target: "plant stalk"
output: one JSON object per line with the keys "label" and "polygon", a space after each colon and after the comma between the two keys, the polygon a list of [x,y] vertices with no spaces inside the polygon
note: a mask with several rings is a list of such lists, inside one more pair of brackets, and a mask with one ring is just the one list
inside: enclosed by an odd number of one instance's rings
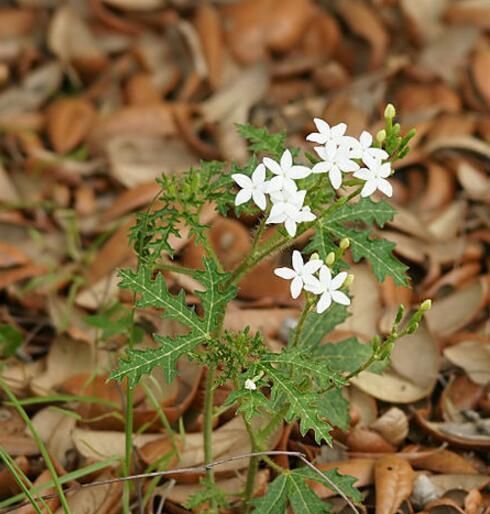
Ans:
{"label": "plant stalk", "polygon": [[[216,366],[214,363],[209,365],[205,385],[204,412],[204,424],[203,429],[204,451],[204,459],[206,465],[213,463],[213,449],[212,445],[213,425],[214,384],[216,376]],[[208,468],[206,472],[208,480],[211,484],[215,484],[214,471],[212,468]],[[211,512],[217,512],[217,507],[216,500],[212,499],[211,502]]]}

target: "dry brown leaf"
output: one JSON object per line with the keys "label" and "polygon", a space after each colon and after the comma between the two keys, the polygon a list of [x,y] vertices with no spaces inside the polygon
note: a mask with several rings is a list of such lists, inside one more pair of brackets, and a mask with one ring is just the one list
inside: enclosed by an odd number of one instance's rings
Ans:
{"label": "dry brown leaf", "polygon": [[465,151],[473,153],[482,158],[490,159],[490,144],[473,137],[468,136],[466,137],[457,137],[445,137],[431,141],[424,149],[425,152],[429,154],[439,151],[451,149]]}
{"label": "dry brown leaf", "polygon": [[462,200],[453,202],[440,212],[436,217],[432,219],[428,225],[428,229],[438,241],[446,241],[456,237],[462,230],[464,225],[467,206],[466,201]]}
{"label": "dry brown leaf", "polygon": [[14,204],[20,202],[20,197],[17,191],[15,186],[11,180],[4,167],[0,164],[0,202],[8,203],[12,203]]}
{"label": "dry brown leaf", "polygon": [[490,204],[490,180],[485,173],[466,160],[461,160],[457,167],[457,177],[461,185],[465,190],[465,191],[470,198],[476,200],[482,200]]}
{"label": "dry brown leaf", "polygon": [[451,3],[445,13],[445,19],[451,23],[465,25],[471,25],[485,29],[490,29],[490,6],[487,0],[466,0],[462,2]]}
{"label": "dry brown leaf", "polygon": [[411,453],[410,463],[414,468],[419,469],[448,474],[478,474],[478,471],[468,459],[450,450],[444,449],[440,449],[430,455],[423,455],[416,457],[419,451],[427,451],[427,448],[416,446],[410,446],[402,451]]}
{"label": "dry brown leaf", "polygon": [[[0,471],[0,496],[1,498],[14,496],[21,491],[20,487],[17,481],[6,467]],[[14,459],[15,464],[24,475],[28,474],[30,470],[30,464],[26,456],[19,456]]]}
{"label": "dry brown leaf", "polygon": [[407,436],[409,431],[409,424],[407,415],[400,409],[396,407],[392,407],[380,417],[372,423],[371,422],[370,427],[381,434],[386,441],[396,446],[403,442]]}
{"label": "dry brown leaf", "polygon": [[158,9],[166,6],[167,2],[166,0],[102,0],[107,4],[113,7],[125,10],[144,11],[150,11]]}
{"label": "dry brown leaf", "polygon": [[409,497],[412,491],[414,478],[414,473],[409,463],[405,460],[396,456],[386,456],[378,460],[374,467],[376,495],[376,514],[395,514],[403,501]]}
{"label": "dry brown leaf", "polygon": [[347,389],[350,403],[350,408],[355,412],[358,419],[356,426],[369,426],[378,418],[378,409],[376,399],[353,385],[349,385],[351,386]]}
{"label": "dry brown leaf", "polygon": [[483,48],[478,50],[473,57],[472,67],[473,79],[479,93],[488,106],[490,106],[490,82],[488,78],[488,75],[490,67],[490,48]]}
{"label": "dry brown leaf", "polygon": [[391,444],[379,433],[368,428],[356,426],[348,433],[345,442],[351,452],[360,453],[378,453],[383,454],[395,452],[395,447]]}
{"label": "dry brown leaf", "polygon": [[448,491],[458,489],[468,491],[472,489],[481,489],[488,485],[490,481],[490,476],[483,474],[478,475],[458,474],[441,474],[437,475],[431,476],[431,481],[435,486],[439,495],[443,495]]}
{"label": "dry brown leaf", "polygon": [[371,69],[378,69],[384,60],[389,42],[389,36],[375,10],[368,5],[357,0],[345,0],[339,3],[339,12],[349,27],[351,31],[368,42],[371,47],[371,53],[369,67]]}
{"label": "dry brown leaf", "polygon": [[407,18],[409,22],[409,28],[419,43],[428,43],[438,38],[444,30],[441,17],[450,0],[433,0],[430,2],[423,0],[401,0],[400,4],[403,13]]}
{"label": "dry brown leaf", "polygon": [[437,299],[433,302],[431,310],[426,313],[426,318],[429,329],[433,334],[441,336],[447,336],[464,327],[474,319],[489,302],[488,286],[484,279],[479,279],[441,299]]}
{"label": "dry brown leaf", "polygon": [[49,106],[47,117],[47,131],[55,151],[59,153],[66,153],[73,149],[83,141],[88,133],[95,118],[96,113],[94,108],[90,102],[82,98],[64,98],[56,101]]}
{"label": "dry brown leaf", "polygon": [[465,370],[471,380],[478,384],[485,385],[490,382],[490,344],[486,344],[476,341],[466,341],[456,345],[450,346],[444,350],[444,356],[453,364]]}

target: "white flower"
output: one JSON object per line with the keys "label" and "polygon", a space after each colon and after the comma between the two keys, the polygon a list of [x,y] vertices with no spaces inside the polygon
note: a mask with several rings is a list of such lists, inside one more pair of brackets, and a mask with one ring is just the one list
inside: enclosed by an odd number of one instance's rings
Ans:
{"label": "white flower", "polygon": [[269,216],[266,221],[267,224],[273,224],[284,223],[286,230],[291,237],[295,237],[298,223],[312,221],[317,218],[311,211],[310,207],[303,207],[304,200],[306,194],[306,190],[291,192],[287,190],[280,191],[271,193],[271,198],[273,205]]}
{"label": "white flower", "polygon": [[342,172],[351,172],[359,170],[359,165],[351,159],[349,145],[337,145],[335,141],[330,141],[325,146],[315,147],[315,151],[322,160],[311,169],[313,173],[329,173],[329,179],[334,189],[338,189],[342,183]]}
{"label": "white flower", "polygon": [[252,391],[257,389],[257,386],[255,382],[251,379],[246,379],[245,383],[244,385],[245,389],[250,390]]}
{"label": "white flower", "polygon": [[393,193],[393,189],[392,186],[387,179],[391,173],[391,168],[389,162],[384,163],[370,156],[365,156],[364,161],[368,167],[359,170],[354,173],[354,177],[361,179],[366,181],[361,191],[361,196],[366,197],[371,195],[377,190],[379,190],[387,196],[391,197]]}
{"label": "white flower", "polygon": [[278,268],[274,270],[275,275],[287,280],[292,280],[290,288],[291,292],[291,296],[295,299],[299,296],[303,288],[317,279],[312,275],[320,269],[323,263],[321,260],[317,259],[308,261],[305,265],[302,255],[298,250],[294,250],[292,256],[292,269],[286,267]]}
{"label": "white flower", "polygon": [[363,131],[361,135],[359,140],[352,138],[351,147],[351,157],[361,159],[365,162],[370,159],[375,159],[380,161],[388,158],[390,156],[384,149],[372,147],[373,139],[372,135],[368,131]]}
{"label": "white flower", "polygon": [[309,134],[306,138],[306,140],[312,142],[323,145],[331,141],[335,142],[337,144],[341,143],[347,128],[347,124],[343,123],[338,124],[332,127],[330,127],[328,123],[323,120],[318,118],[314,118],[314,122],[318,131]]}
{"label": "white flower", "polygon": [[321,295],[316,307],[317,313],[321,314],[328,309],[333,302],[345,305],[349,305],[350,301],[349,297],[339,289],[342,285],[347,277],[347,272],[342,272],[338,274],[332,279],[331,269],[324,265],[320,267],[319,278],[313,277],[313,280],[309,280],[305,287],[306,290],[318,295]]}
{"label": "white flower", "polygon": [[276,176],[272,178],[268,184],[268,192],[278,191],[285,189],[290,191],[294,191],[297,189],[294,180],[301,179],[306,177],[311,174],[311,169],[300,165],[294,165],[291,152],[286,149],[282,155],[279,163],[268,157],[264,157],[263,162],[268,169]]}
{"label": "white flower", "polygon": [[256,168],[250,178],[249,176],[242,174],[233,174],[232,179],[242,188],[237,195],[235,199],[235,203],[237,206],[247,202],[252,198],[255,204],[262,210],[266,210],[266,199],[265,195],[267,182],[265,181],[266,175],[265,165],[261,163]]}

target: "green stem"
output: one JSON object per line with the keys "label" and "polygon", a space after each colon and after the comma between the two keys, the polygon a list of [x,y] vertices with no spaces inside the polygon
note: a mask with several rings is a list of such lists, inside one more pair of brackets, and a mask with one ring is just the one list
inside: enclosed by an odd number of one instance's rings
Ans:
{"label": "green stem", "polygon": [[155,267],[156,270],[164,271],[168,271],[181,274],[192,276],[196,270],[183,266],[182,266],[168,262],[158,262]]}
{"label": "green stem", "polygon": [[[133,388],[128,385],[126,387],[125,418],[125,455],[123,469],[124,476],[129,476],[131,473],[132,449],[133,419],[133,404],[134,392]],[[131,512],[130,504],[131,496],[131,482],[128,481],[123,484],[123,510],[124,514],[130,514]]]}
{"label": "green stem", "polygon": [[[214,392],[214,385],[216,374],[216,365],[213,363],[208,366],[208,370],[206,378],[204,405],[204,424],[203,429],[204,451],[204,456],[205,464],[209,464],[213,462],[213,449],[212,445],[213,425],[213,414]],[[206,471],[208,480],[211,484],[215,484],[214,473],[214,469],[210,468]],[[217,512],[217,505],[216,500],[212,499],[211,502],[211,512]]]}
{"label": "green stem", "polygon": [[307,317],[311,310],[314,304],[310,299],[309,295],[307,294],[305,304],[297,324],[294,331],[294,337],[291,343],[292,347],[298,346],[300,339]]}
{"label": "green stem", "polygon": [[[258,468],[259,461],[259,457],[254,455],[255,456],[250,457],[248,469],[244,494],[244,512],[246,513],[249,511],[250,507],[249,503],[253,496],[254,490],[255,480]],[[254,453],[260,450],[255,437],[251,424],[243,417],[245,424],[246,429],[249,436],[250,441],[251,445],[251,453]]]}
{"label": "green stem", "polygon": [[0,386],[5,392],[9,400],[14,406],[26,425],[36,443],[43,458],[54,483],[54,486],[59,498],[62,507],[65,514],[71,514],[71,511],[55,468],[48,451],[44,443],[32,423],[24,408],[20,404],[8,385],[4,380],[0,378]]}

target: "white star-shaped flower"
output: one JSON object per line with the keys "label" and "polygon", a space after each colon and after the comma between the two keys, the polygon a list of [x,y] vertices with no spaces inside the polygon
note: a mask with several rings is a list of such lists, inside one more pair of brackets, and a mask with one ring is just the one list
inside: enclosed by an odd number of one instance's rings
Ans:
{"label": "white star-shaped flower", "polygon": [[350,142],[351,148],[351,152],[350,154],[352,158],[357,158],[361,159],[365,162],[371,158],[378,160],[383,160],[388,159],[389,155],[384,149],[378,148],[372,146],[373,142],[373,138],[371,134],[364,130],[361,134],[360,139],[358,140],[354,138]]}
{"label": "white star-shaped flower", "polygon": [[334,126],[330,127],[328,123],[323,120],[319,118],[314,118],[314,122],[318,132],[314,132],[309,134],[306,138],[306,140],[312,142],[323,145],[331,141],[335,142],[337,144],[341,143],[342,140],[347,129],[347,125],[345,123],[341,123]]}
{"label": "white star-shaped flower", "polygon": [[237,206],[247,202],[252,198],[255,204],[262,210],[266,210],[266,198],[265,194],[267,187],[265,166],[261,163],[256,168],[250,177],[243,174],[233,174],[232,179],[242,188],[236,196],[235,203]]}
{"label": "white star-shaped flower", "polygon": [[287,190],[280,191],[271,193],[271,198],[273,205],[269,216],[266,221],[267,224],[276,224],[283,223],[289,235],[293,238],[296,234],[298,223],[313,221],[316,217],[309,207],[303,205],[306,193],[306,190],[292,192]]}
{"label": "white star-shaped flower", "polygon": [[342,183],[342,172],[351,172],[359,170],[359,165],[350,157],[350,149],[348,145],[337,145],[334,141],[330,141],[325,146],[315,147],[315,151],[322,160],[312,168],[312,173],[328,173],[331,184],[334,189],[338,189]]}
{"label": "white star-shaped flower", "polygon": [[350,299],[346,294],[339,290],[348,275],[347,272],[341,272],[332,278],[331,270],[325,265],[322,265],[319,274],[319,278],[314,277],[305,285],[305,289],[317,295],[321,295],[316,307],[316,311],[320,314],[327,310],[333,302],[345,305],[350,305]]}
{"label": "white star-shaped flower", "polygon": [[318,280],[312,275],[320,269],[323,263],[320,259],[309,260],[305,265],[302,255],[298,250],[294,250],[292,256],[292,269],[286,267],[278,268],[274,270],[275,275],[287,280],[292,280],[290,288],[292,298],[296,299],[300,294],[303,288],[314,281],[314,280]]}
{"label": "white star-shaped flower", "polygon": [[244,386],[244,388],[248,390],[253,391],[257,389],[257,386],[255,382],[251,379],[246,379]]}
{"label": "white star-shaped flower", "polygon": [[353,176],[366,181],[361,191],[361,196],[366,198],[378,190],[385,194],[386,196],[391,197],[393,193],[393,187],[387,179],[391,174],[391,167],[389,162],[382,163],[382,162],[370,156],[365,156],[364,161],[368,168],[362,168],[355,172]]}
{"label": "white star-shaped flower", "polygon": [[311,174],[311,169],[305,166],[298,165],[294,165],[292,155],[289,150],[285,150],[282,155],[279,163],[268,157],[264,157],[263,162],[268,169],[276,176],[269,181],[268,188],[268,192],[278,191],[284,189],[292,191],[297,189],[294,181],[300,179],[304,178]]}

